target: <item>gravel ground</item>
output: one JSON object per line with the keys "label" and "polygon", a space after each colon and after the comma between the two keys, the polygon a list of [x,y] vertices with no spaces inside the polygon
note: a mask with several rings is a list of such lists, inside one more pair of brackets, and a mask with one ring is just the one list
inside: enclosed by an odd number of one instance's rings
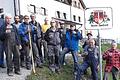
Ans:
{"label": "gravel ground", "polygon": [[8,76],[7,73],[7,69],[5,68],[0,68],[0,73],[1,77],[0,75],[0,80],[25,80],[28,75],[30,75],[31,71],[32,70],[26,70],[28,69],[21,68],[21,75],[18,75],[14,74],[14,76]]}

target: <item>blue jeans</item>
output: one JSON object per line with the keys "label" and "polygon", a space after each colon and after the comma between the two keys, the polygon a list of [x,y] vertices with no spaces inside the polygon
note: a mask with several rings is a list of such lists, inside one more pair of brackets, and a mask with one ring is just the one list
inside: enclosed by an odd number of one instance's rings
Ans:
{"label": "blue jeans", "polygon": [[3,65],[4,63],[4,45],[2,41],[0,41],[0,65]]}
{"label": "blue jeans", "polygon": [[78,51],[71,50],[67,48],[64,48],[62,52],[61,53],[60,60],[60,64],[63,65],[65,60],[65,54],[69,53],[70,52],[71,52],[74,62],[74,70],[76,71],[78,63],[78,56],[77,55]]}
{"label": "blue jeans", "polygon": [[93,79],[91,80],[98,80],[98,76],[97,67],[97,63],[92,63],[92,64],[86,61],[84,61],[77,69],[77,73],[76,80],[81,80],[81,77],[86,69],[89,67],[91,68],[92,76]]}

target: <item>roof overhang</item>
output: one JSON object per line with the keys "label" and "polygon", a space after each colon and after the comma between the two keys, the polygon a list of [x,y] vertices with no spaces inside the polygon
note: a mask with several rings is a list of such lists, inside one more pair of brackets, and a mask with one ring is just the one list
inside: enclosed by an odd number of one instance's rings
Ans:
{"label": "roof overhang", "polygon": [[53,17],[53,19],[54,19],[59,22],[62,22],[63,24],[74,25],[81,25],[82,27],[83,24],[77,22],[64,19],[56,18]]}

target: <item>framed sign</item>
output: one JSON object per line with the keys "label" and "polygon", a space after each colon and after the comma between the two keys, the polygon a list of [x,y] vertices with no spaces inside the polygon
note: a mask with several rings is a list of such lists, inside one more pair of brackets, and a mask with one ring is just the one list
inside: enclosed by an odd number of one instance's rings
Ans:
{"label": "framed sign", "polygon": [[113,12],[111,7],[100,7],[96,8],[92,7],[94,8],[87,8],[85,11],[85,28],[88,29],[93,29],[91,30],[98,29],[111,29],[113,26]]}

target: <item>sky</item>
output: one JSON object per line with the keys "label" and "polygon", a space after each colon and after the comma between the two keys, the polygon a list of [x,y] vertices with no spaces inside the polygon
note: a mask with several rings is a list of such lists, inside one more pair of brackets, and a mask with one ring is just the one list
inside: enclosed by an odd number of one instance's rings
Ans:
{"label": "sky", "polygon": [[100,31],[100,34],[102,38],[112,39],[119,40],[120,40],[120,12],[119,8],[120,4],[119,5],[119,0],[83,0],[87,8],[92,7],[112,7],[113,11],[113,28],[108,30],[104,30]]}

